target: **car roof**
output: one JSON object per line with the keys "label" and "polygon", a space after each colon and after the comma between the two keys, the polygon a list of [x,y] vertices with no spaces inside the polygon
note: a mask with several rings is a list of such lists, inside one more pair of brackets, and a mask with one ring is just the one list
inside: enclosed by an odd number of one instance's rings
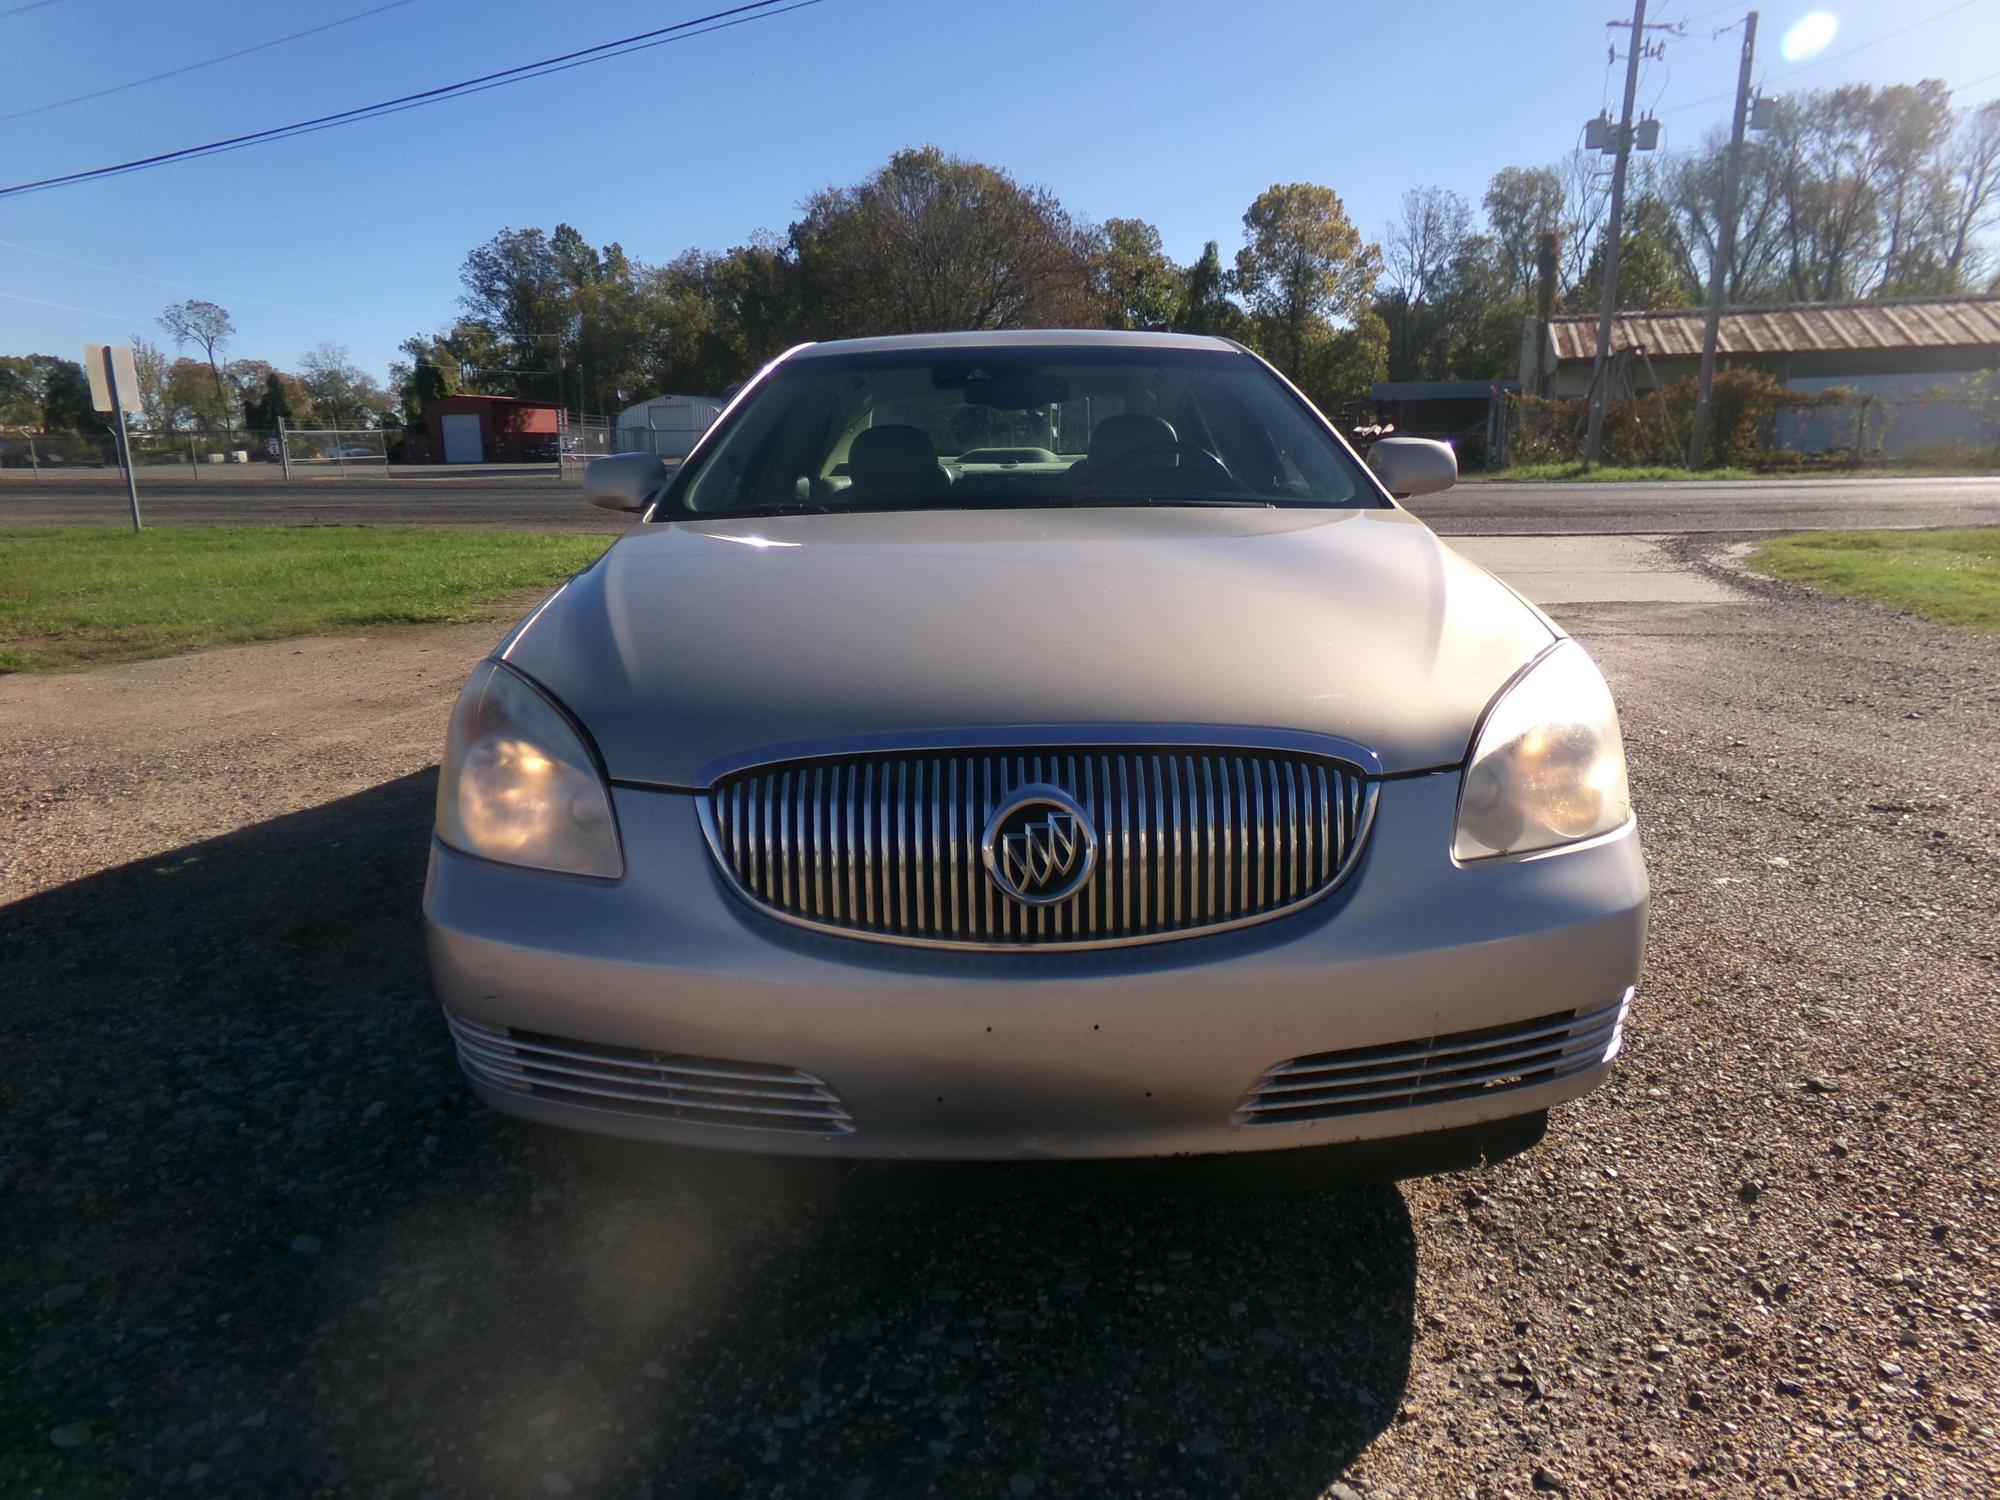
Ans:
{"label": "car roof", "polygon": [[855,354],[918,352],[960,349],[1025,349],[1048,350],[1103,348],[1142,348],[1244,352],[1242,346],[1231,340],[1204,335],[1095,329],[1030,329],[997,331],[912,334],[839,340],[802,346],[792,351],[787,360],[798,361]]}

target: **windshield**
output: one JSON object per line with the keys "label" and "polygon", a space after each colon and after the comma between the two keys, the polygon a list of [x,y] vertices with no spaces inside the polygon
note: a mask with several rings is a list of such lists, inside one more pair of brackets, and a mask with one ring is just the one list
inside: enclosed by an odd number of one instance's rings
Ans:
{"label": "windshield", "polygon": [[1324,423],[1259,361],[1234,351],[1148,347],[988,349],[965,347],[799,357],[779,365],[696,455],[667,491],[656,519],[820,511],[1111,505],[1377,506],[1381,501]]}

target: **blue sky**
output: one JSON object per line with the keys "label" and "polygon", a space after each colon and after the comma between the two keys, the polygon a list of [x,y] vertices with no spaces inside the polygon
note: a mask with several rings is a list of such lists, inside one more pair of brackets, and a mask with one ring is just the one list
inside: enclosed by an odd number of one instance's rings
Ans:
{"label": "blue sky", "polygon": [[[1247,203],[1272,181],[1315,180],[1335,187],[1366,235],[1378,236],[1407,185],[1437,182],[1475,200],[1498,167],[1548,162],[1566,150],[1619,82],[1605,67],[1607,0],[1226,0],[825,0],[809,9],[466,99],[208,159],[0,201],[0,352],[79,354],[83,342],[159,336],[153,318],[168,301],[204,295],[230,308],[239,332],[229,353],[289,365],[320,341],[340,342],[379,376],[404,336],[450,323],[464,253],[502,228],[566,222],[649,261],[784,228],[809,192],[862,178],[902,145],[932,142],[1052,189],[1076,214],[1149,218],[1183,261],[1214,237],[1231,253]],[[296,43],[93,102],[0,122],[0,181],[8,183],[97,166],[382,99],[686,19],[725,0],[412,0]],[[55,0],[0,19],[0,115],[156,73],[369,9],[385,0],[189,0],[175,7],[129,0]],[[1812,4],[1763,5],[1760,75],[1775,90],[1941,77],[1971,103],[2000,92],[2000,0],[1833,0],[1841,29],[1819,64],[1797,72],[1779,57],[1778,38]],[[1644,77],[1639,100],[1661,112],[1669,147],[1726,121],[1738,43],[1709,36],[1744,7],[1653,2],[1656,19],[1693,18]]]}

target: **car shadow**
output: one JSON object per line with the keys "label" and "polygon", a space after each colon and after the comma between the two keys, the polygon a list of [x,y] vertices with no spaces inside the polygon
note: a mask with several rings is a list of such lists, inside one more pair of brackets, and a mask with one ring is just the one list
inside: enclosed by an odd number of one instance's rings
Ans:
{"label": "car shadow", "polygon": [[528,1127],[489,1113],[464,1090],[428,986],[418,914],[434,773],[420,774],[0,907],[8,1068],[0,1089],[0,1481],[133,1495],[193,1483],[259,1493],[381,1487],[441,1494],[1320,1494],[1397,1414],[1408,1378],[1416,1275],[1415,1231],[1394,1187],[1235,1198],[1119,1194],[803,1200],[755,1161],[673,1153]]}

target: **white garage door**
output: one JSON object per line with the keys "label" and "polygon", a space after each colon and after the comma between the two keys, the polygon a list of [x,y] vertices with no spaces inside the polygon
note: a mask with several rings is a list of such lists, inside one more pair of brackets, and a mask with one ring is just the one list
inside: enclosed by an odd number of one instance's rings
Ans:
{"label": "white garage door", "polygon": [[475,414],[445,414],[441,417],[444,448],[444,458],[447,463],[479,463],[484,458],[479,416]]}

